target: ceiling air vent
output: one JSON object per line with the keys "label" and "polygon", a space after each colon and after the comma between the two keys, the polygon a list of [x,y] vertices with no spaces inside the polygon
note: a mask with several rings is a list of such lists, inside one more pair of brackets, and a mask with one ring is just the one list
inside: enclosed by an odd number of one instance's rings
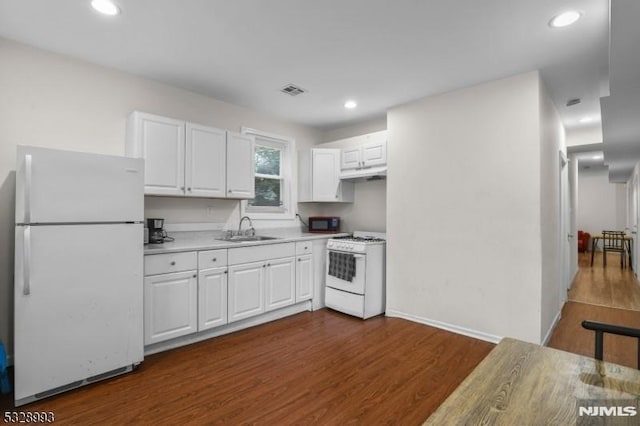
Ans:
{"label": "ceiling air vent", "polygon": [[282,92],[291,96],[296,96],[304,93],[308,90],[306,90],[298,86],[292,84],[288,84],[281,89],[281,93]]}
{"label": "ceiling air vent", "polygon": [[573,106],[578,104],[581,103],[581,99],[579,98],[575,98],[573,99],[569,99],[566,104],[567,107]]}

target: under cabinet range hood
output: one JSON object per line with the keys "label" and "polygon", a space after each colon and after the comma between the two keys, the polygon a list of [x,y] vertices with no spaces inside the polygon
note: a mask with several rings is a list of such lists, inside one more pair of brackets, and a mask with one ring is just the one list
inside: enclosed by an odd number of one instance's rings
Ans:
{"label": "under cabinet range hood", "polygon": [[357,169],[345,170],[341,171],[340,176],[340,180],[347,180],[355,182],[360,182],[364,181],[377,180],[385,179],[387,174],[387,169],[386,164],[385,166],[373,167],[361,168]]}

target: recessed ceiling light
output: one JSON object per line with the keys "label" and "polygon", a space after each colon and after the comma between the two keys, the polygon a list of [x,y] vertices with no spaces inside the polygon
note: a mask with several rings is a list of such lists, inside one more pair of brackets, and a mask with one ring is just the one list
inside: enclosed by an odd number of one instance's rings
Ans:
{"label": "recessed ceiling light", "polygon": [[573,24],[579,20],[581,16],[580,12],[574,10],[570,10],[562,13],[556,16],[549,21],[549,26],[556,28],[560,28],[569,26]]}
{"label": "recessed ceiling light", "polygon": [[602,155],[595,155],[591,157],[593,160],[599,160],[603,158]]}
{"label": "recessed ceiling light", "polygon": [[344,107],[348,109],[353,109],[357,107],[357,103],[356,102],[352,100],[349,100],[345,102]]}
{"label": "recessed ceiling light", "polygon": [[91,5],[95,10],[103,14],[111,16],[118,15],[120,12],[120,8],[116,4],[109,0],[92,0]]}
{"label": "recessed ceiling light", "polygon": [[593,117],[581,117],[583,118],[579,119],[579,123],[588,123],[593,121]]}

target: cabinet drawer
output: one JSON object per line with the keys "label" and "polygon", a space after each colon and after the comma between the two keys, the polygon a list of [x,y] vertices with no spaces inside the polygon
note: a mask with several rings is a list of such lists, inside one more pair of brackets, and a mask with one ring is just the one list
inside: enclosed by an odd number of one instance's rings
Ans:
{"label": "cabinet drawer", "polygon": [[295,254],[295,243],[286,243],[270,244],[257,246],[238,248],[230,248],[228,251],[228,264],[230,265],[254,262],[270,259],[274,259],[286,257],[293,257]]}
{"label": "cabinet drawer", "polygon": [[182,253],[170,253],[164,254],[146,255],[144,261],[144,272],[145,276],[184,271],[197,269],[197,252],[184,252]]}
{"label": "cabinet drawer", "polygon": [[217,250],[202,251],[198,252],[198,265],[199,269],[206,269],[227,266],[227,249],[221,249]]}
{"label": "cabinet drawer", "polygon": [[311,254],[312,252],[312,242],[310,241],[303,241],[301,242],[296,242],[296,255]]}

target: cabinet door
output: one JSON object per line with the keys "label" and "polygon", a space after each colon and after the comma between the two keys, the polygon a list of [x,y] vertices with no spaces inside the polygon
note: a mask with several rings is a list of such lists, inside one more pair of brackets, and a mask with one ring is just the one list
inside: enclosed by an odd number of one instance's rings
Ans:
{"label": "cabinet door", "polygon": [[255,167],[254,137],[232,132],[227,132],[227,181],[226,185],[227,191],[226,198],[251,199],[255,197],[255,183],[254,179]]}
{"label": "cabinet door", "polygon": [[141,153],[145,161],[145,194],[164,195],[184,195],[185,126],[185,122],[143,113],[138,113],[134,118],[135,133],[136,143],[142,146]]}
{"label": "cabinet door", "polygon": [[294,257],[267,261],[265,284],[266,302],[265,310],[268,311],[290,305],[295,302],[295,282]]}
{"label": "cabinet door", "polygon": [[187,196],[202,197],[224,197],[226,182],[226,132],[223,130],[187,123],[186,128],[185,184]]}
{"label": "cabinet door", "polygon": [[386,141],[379,141],[365,144],[362,148],[362,162],[364,167],[369,167],[385,165],[387,161]]}
{"label": "cabinet door", "polygon": [[314,149],[312,155],[312,187],[313,201],[339,201],[340,197],[340,182],[339,178],[340,156],[340,149]]}
{"label": "cabinet door", "polygon": [[196,271],[182,272],[145,277],[144,284],[144,341],[146,345],[155,343],[196,332],[197,328],[197,278]]}
{"label": "cabinet door", "polygon": [[199,271],[198,282],[198,332],[222,325],[227,324],[227,268],[215,268]]}
{"label": "cabinet door", "polygon": [[235,265],[228,268],[228,320],[231,322],[261,314],[265,311],[264,306],[264,279],[266,267],[266,262],[256,262],[254,263]]}
{"label": "cabinet door", "polygon": [[311,299],[313,295],[313,258],[312,254],[297,256],[296,269],[296,302],[298,302]]}
{"label": "cabinet door", "polygon": [[341,157],[341,169],[344,170],[351,169],[355,169],[361,167],[361,150],[360,146],[355,148],[347,148],[342,150]]}

